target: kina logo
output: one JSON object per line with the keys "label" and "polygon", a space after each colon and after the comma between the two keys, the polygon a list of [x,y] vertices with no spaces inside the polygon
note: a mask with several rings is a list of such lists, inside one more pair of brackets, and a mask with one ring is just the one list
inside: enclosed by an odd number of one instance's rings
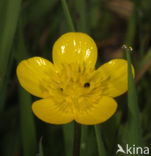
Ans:
{"label": "kina logo", "polygon": [[124,149],[119,143],[117,146],[118,148],[116,152],[117,156],[119,152],[120,153],[123,153],[124,155],[128,155],[126,154],[131,155],[135,154],[142,155],[147,155],[151,152],[150,151],[149,147],[138,147],[134,145],[133,146],[129,146],[127,143]]}

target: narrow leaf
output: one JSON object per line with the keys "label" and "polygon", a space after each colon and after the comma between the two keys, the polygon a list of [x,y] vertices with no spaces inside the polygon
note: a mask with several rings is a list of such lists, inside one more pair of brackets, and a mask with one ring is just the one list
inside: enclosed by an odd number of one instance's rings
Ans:
{"label": "narrow leaf", "polygon": [[63,126],[63,132],[64,136],[65,148],[66,156],[71,156],[73,152],[72,153],[73,149],[73,141],[74,129],[74,125],[72,121],[71,123],[64,125]]}
{"label": "narrow leaf", "polygon": [[134,145],[132,144],[139,145],[141,144],[141,133],[139,111],[137,99],[136,89],[135,86],[132,72],[131,63],[130,51],[127,47],[125,50],[128,63],[128,141],[129,145]]}
{"label": "narrow leaf", "polygon": [[7,67],[10,56],[12,43],[13,43],[14,35],[16,30],[17,22],[19,14],[21,2],[21,0],[1,0],[1,4],[0,9],[1,7],[0,14],[1,19],[0,22],[0,92],[2,92],[3,80],[4,82],[6,71],[7,73]]}
{"label": "narrow leaf", "polygon": [[23,156],[32,156],[36,154],[36,137],[35,128],[31,106],[32,102],[31,95],[30,95],[20,86],[18,87],[19,97],[20,113],[20,120],[21,136],[23,151]]}
{"label": "narrow leaf", "polygon": [[[32,98],[30,94],[21,87],[19,83],[18,85],[19,102],[20,110],[20,123],[21,137],[23,152],[23,156],[32,156],[36,154],[36,133],[34,121],[33,115],[31,107],[32,102]],[[21,22],[19,22],[18,37],[18,46],[15,53],[15,57],[17,62],[19,62],[23,59],[27,58],[28,56],[28,54],[25,47],[23,35]]]}

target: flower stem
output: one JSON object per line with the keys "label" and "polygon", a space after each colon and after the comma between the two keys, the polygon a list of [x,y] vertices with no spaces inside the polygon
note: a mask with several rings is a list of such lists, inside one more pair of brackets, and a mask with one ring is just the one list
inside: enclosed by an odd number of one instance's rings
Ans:
{"label": "flower stem", "polygon": [[105,148],[102,140],[101,134],[101,130],[99,125],[95,125],[94,127],[96,136],[97,145],[98,151],[98,155],[101,156],[106,156]]}
{"label": "flower stem", "polygon": [[80,156],[80,149],[81,135],[81,125],[75,122],[74,123],[74,143],[73,147],[74,145],[73,152],[73,156]]}
{"label": "flower stem", "polygon": [[70,30],[70,31],[74,32],[75,30],[72,20],[68,7],[66,0],[61,0],[63,9],[64,11],[64,13],[66,17]]}

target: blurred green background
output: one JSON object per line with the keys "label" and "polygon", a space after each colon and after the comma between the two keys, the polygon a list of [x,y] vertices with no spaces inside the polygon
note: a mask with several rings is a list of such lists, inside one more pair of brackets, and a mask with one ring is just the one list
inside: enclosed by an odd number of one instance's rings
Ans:
{"label": "blurred green background", "polygon": [[[73,123],[58,126],[47,124],[41,121],[34,116],[31,109],[31,105],[37,98],[30,95],[19,85],[16,75],[16,65],[22,60],[34,56],[40,56],[52,60],[52,48],[53,44],[62,34],[71,30],[67,22],[62,5],[61,0],[0,0],[0,156],[34,156],[38,155],[51,156],[72,156],[73,141]],[[95,40],[98,47],[98,66],[113,58],[120,58],[125,57],[121,48],[122,44],[125,43],[132,46],[134,50],[131,54],[132,59],[136,72],[136,77],[135,81],[138,99],[139,113],[133,109],[134,114],[140,118],[140,128],[137,130],[137,119],[129,126],[129,107],[127,103],[127,93],[116,99],[119,105],[118,109],[115,115],[105,123],[101,124],[101,141],[103,142],[107,156],[116,156],[117,144],[124,145],[129,142],[128,138],[129,130],[134,126],[136,135],[140,135],[142,146],[150,146],[151,140],[151,126],[150,122],[151,114],[151,83],[150,79],[151,73],[151,20],[150,16],[151,10],[151,1],[149,0],[91,0],[68,0],[67,2],[76,31],[85,32],[89,34]],[[80,150],[81,156],[98,156],[96,136],[95,138],[95,130],[93,126],[82,126],[82,131],[81,146]]]}

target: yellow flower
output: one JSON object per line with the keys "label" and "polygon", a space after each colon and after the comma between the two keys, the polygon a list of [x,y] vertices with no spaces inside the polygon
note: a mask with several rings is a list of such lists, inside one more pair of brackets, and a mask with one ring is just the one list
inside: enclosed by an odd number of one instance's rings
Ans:
{"label": "yellow flower", "polygon": [[89,125],[101,123],[105,121],[111,117],[115,112],[117,108],[117,103],[113,98],[122,94],[127,91],[128,86],[127,81],[127,61],[122,59],[114,59],[106,63],[100,67],[95,71],[95,66],[97,58],[97,48],[95,42],[87,34],[76,32],[71,32],[65,34],[58,39],[55,43],[53,47],[53,63],[43,58],[39,57],[35,57],[24,60],[20,62],[17,68],[17,73],[18,79],[22,87],[32,94],[43,99],[37,101],[32,104],[32,109],[35,115],[42,120],[48,123],[57,124],[64,124],[70,122],[74,120],[79,123]]}

